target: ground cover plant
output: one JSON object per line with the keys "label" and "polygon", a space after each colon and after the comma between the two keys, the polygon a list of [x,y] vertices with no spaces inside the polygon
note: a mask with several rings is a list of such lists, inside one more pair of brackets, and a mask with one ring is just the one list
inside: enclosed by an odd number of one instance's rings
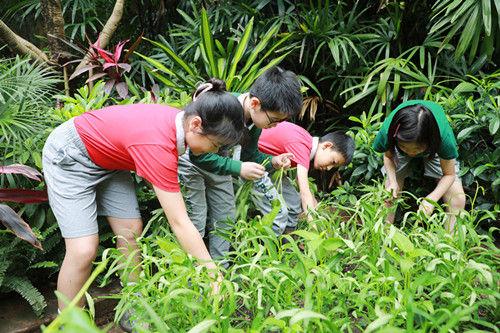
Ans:
{"label": "ground cover plant", "polygon": [[[175,0],[94,1],[82,0],[4,0],[0,6],[0,151],[3,165],[22,163],[41,170],[41,151],[48,133],[60,123],[88,111],[115,104],[162,103],[181,108],[190,101],[190,94],[196,84],[213,75],[226,80],[231,91],[245,91],[262,70],[276,63],[299,74],[305,89],[303,119],[293,119],[316,135],[335,129],[347,129],[357,142],[353,162],[340,171],[344,184],[332,194],[326,193],[312,223],[304,223],[295,234],[278,240],[268,229],[273,215],[256,219],[242,189],[237,205],[239,221],[235,222],[235,233],[226,235],[235,245],[219,298],[210,295],[208,277],[176,244],[152,191],[139,177],[135,177],[142,215],[149,224],[141,240],[143,274],[140,285],[125,287],[117,312],[118,317],[131,306],[144,326],[137,331],[367,331],[498,331],[498,256],[498,216],[500,192],[500,113],[498,57],[500,48],[499,23],[500,2],[491,0],[458,0],[416,1],[374,0],[363,1]],[[370,147],[386,115],[401,101],[412,98],[425,98],[443,105],[458,142],[463,186],[468,197],[466,209],[455,236],[447,235],[442,227],[445,214],[441,210],[430,218],[407,212],[418,206],[418,199],[407,193],[401,200],[398,225],[385,226],[381,172],[382,158]],[[0,235],[0,297],[10,297],[15,289],[27,299],[37,314],[42,314],[46,303],[36,290],[41,284],[54,279],[65,251],[58,227],[47,204],[11,205],[31,227],[46,251],[42,252],[2,231]],[[110,50],[124,40],[136,40],[140,35],[145,37],[134,53],[131,43],[91,70],[102,69],[117,75],[118,90],[105,89],[109,77],[78,72],[70,57],[71,45],[88,46],[88,41],[102,41],[102,49]],[[71,307],[47,330],[99,331],[84,312]],[[100,284],[120,276],[124,280],[129,266],[118,264],[118,252],[99,249],[102,273],[94,275]],[[31,188],[33,184],[20,177],[0,175],[2,189]],[[104,25],[121,3],[123,12],[114,32],[103,37]],[[48,4],[61,4],[62,18],[58,23],[42,9]],[[420,175],[408,180],[414,196],[425,195]],[[105,246],[112,246],[112,234],[103,222],[100,237]],[[16,47],[21,36],[35,56]],[[66,49],[57,48],[51,39],[56,36]],[[325,193],[327,188],[315,179]],[[62,35],[56,32],[62,23]]]}
{"label": "ground cover plant", "polygon": [[[124,287],[117,310],[117,317],[130,308],[134,309],[139,332],[189,331],[194,332],[404,332],[463,332],[498,331],[499,273],[500,252],[494,244],[491,233],[477,234],[475,227],[478,220],[498,218],[498,207],[492,211],[471,210],[461,216],[454,235],[450,235],[442,226],[447,214],[440,208],[431,218],[412,212],[406,213],[398,225],[385,224],[389,209],[383,204],[388,195],[380,183],[358,187],[356,196],[351,188],[340,188],[323,200],[312,222],[302,222],[300,229],[291,234],[277,239],[271,229],[273,214],[236,222],[235,232],[230,235],[235,250],[230,254],[232,264],[224,273],[220,295],[211,295],[208,276],[176,243],[160,210],[149,222],[144,233],[149,236],[141,238],[142,270],[140,281],[136,285]],[[111,260],[104,281],[118,273],[126,281],[127,273],[138,268],[114,251],[110,251]]]}

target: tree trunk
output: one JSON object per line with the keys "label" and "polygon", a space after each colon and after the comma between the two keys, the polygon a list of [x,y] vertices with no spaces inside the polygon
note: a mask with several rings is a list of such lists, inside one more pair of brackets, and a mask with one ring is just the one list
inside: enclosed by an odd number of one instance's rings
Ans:
{"label": "tree trunk", "polygon": [[65,45],[62,40],[65,40],[64,25],[64,20],[62,12],[60,0],[40,0],[42,15],[46,32],[49,50],[50,50],[51,60],[56,63],[62,64],[68,61],[68,56]]}
{"label": "tree trunk", "polygon": [[13,52],[23,55],[28,55],[33,58],[43,63],[49,64],[50,63],[49,59],[46,54],[34,45],[28,41],[24,39],[18,35],[13,31],[0,19],[0,40],[3,40]]}

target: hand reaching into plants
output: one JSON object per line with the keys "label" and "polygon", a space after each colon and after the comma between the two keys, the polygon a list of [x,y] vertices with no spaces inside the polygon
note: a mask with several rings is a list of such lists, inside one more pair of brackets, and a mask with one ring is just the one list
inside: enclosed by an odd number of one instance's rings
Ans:
{"label": "hand reaching into plants", "polygon": [[217,279],[211,282],[211,289],[212,287],[211,294],[214,295],[218,295],[220,291],[220,287],[222,283],[223,279],[223,276],[221,272],[219,271],[217,274]]}
{"label": "hand reaching into plants", "polygon": [[207,268],[209,276],[211,280],[210,284],[211,286],[211,295],[215,295],[219,294],[220,288],[220,286],[223,280],[223,275],[214,263],[213,261],[209,261],[209,262],[202,263],[201,265]]}
{"label": "hand reaching into plants", "polygon": [[262,165],[257,163],[251,162],[243,162],[241,167],[240,176],[245,179],[248,180],[255,180],[263,177],[265,173],[265,167]]}
{"label": "hand reaching into plants", "polygon": [[291,153],[285,153],[273,157],[271,161],[272,165],[275,169],[279,169],[283,168],[286,169],[290,167],[291,165],[291,159],[295,156]]}
{"label": "hand reaching into plants", "polygon": [[419,212],[423,212],[426,216],[430,216],[432,213],[434,209],[434,206],[430,202],[425,199],[427,198],[423,198],[421,202],[418,210]]}
{"label": "hand reaching into plants", "polygon": [[397,181],[392,181],[388,179],[386,183],[386,190],[390,192],[392,194],[393,198],[397,198],[399,195],[400,189],[398,184]]}

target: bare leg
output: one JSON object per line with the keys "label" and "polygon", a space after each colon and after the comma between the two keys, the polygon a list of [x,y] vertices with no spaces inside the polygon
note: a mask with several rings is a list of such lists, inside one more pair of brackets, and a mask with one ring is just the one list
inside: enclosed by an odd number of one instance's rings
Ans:
{"label": "bare leg", "polygon": [[445,227],[451,234],[455,228],[456,217],[459,212],[465,208],[465,204],[466,200],[465,195],[461,181],[457,178],[447,191],[443,196],[443,200],[447,205],[448,216],[448,220]]}
{"label": "bare leg", "polygon": [[[399,197],[400,193],[403,189],[404,185],[404,179],[405,178],[401,179],[397,177],[397,181],[399,190],[395,197]],[[395,215],[395,210],[393,213],[389,213],[387,219],[387,223],[392,224],[394,223]],[[386,207],[391,207],[392,205],[393,200],[391,200],[386,202]],[[387,189],[389,186],[389,181],[390,180],[386,179],[386,183],[385,185]]]}
{"label": "bare leg", "polygon": [[[89,277],[92,267],[92,263],[96,257],[99,240],[98,234],[76,238],[65,238],[66,252],[58,277],[57,286],[58,292],[62,294],[71,301],[75,297]],[[66,302],[60,299],[58,301],[58,306],[60,310],[66,307]],[[84,303],[84,299],[83,298],[78,301],[78,306],[83,307]]]}
{"label": "bare leg", "polygon": [[[135,267],[139,267],[141,260],[140,252],[135,250],[139,249],[135,238],[141,236],[143,224],[141,218],[126,219],[111,217],[106,217],[113,231],[117,237],[117,248],[124,256],[126,258],[133,253],[134,257],[132,261]],[[128,278],[128,282],[136,282],[140,271],[139,269],[134,269]]]}

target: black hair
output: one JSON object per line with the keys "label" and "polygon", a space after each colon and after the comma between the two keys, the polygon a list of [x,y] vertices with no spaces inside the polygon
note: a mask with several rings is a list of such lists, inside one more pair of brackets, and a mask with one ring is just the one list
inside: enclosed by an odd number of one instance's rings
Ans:
{"label": "black hair", "polygon": [[249,92],[251,97],[255,97],[260,100],[262,111],[277,112],[286,114],[288,118],[293,117],[299,113],[302,107],[302,97],[300,89],[300,84],[297,77],[293,72],[284,70],[279,67],[275,66],[267,70],[257,78],[250,88]]}
{"label": "black hair", "polygon": [[332,149],[338,152],[342,155],[345,160],[345,165],[348,165],[352,160],[353,155],[355,147],[354,139],[350,136],[346,134],[342,131],[339,130],[334,132],[329,133],[321,137],[319,140],[320,143],[325,142],[329,142],[333,144]]}
{"label": "black hair", "polygon": [[431,111],[420,104],[416,104],[398,110],[394,116],[389,127],[388,134],[388,149],[392,151],[396,149],[397,142],[414,142],[427,146],[426,151],[429,155],[428,158],[432,160],[438,151],[441,144],[441,139],[438,125]]}
{"label": "black hair", "polygon": [[186,118],[190,116],[199,116],[202,121],[203,134],[216,136],[220,140],[222,145],[234,145],[240,141],[244,129],[243,110],[241,104],[235,96],[225,91],[226,87],[224,81],[218,79],[212,78],[198,87],[193,94],[193,101],[184,108]]}

